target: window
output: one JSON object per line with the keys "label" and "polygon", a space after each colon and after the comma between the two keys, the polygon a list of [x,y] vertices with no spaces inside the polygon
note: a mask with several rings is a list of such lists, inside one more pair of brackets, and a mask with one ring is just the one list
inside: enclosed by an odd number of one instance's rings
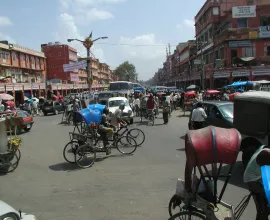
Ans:
{"label": "window", "polygon": [[224,59],[224,47],[220,48],[220,54],[219,52],[220,56],[220,59]]}
{"label": "window", "polygon": [[245,57],[252,57],[253,56],[252,49],[253,48],[250,47],[246,48],[242,48],[242,56]]}
{"label": "window", "polygon": [[15,61],[16,59],[16,54],[14,52],[12,55],[12,60]]}
{"label": "window", "polygon": [[246,18],[238,18],[237,23],[237,28],[244,28],[248,27],[248,19]]}
{"label": "window", "polygon": [[217,7],[213,7],[213,15],[219,15],[219,8]]}
{"label": "window", "polygon": [[215,52],[215,59],[219,59],[219,51],[217,49]]}
{"label": "window", "polygon": [[270,16],[261,16],[261,26],[269,26],[270,24]]}
{"label": "window", "polygon": [[267,56],[270,56],[270,46],[267,46]]}
{"label": "window", "polygon": [[247,3],[249,5],[253,5],[253,3],[254,5],[253,0],[248,0]]}

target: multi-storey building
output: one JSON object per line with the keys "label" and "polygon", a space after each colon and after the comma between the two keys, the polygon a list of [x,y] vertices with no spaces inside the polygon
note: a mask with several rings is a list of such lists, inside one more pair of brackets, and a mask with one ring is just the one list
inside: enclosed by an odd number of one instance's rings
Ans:
{"label": "multi-storey building", "polygon": [[[192,61],[203,58],[204,78],[203,82],[206,88],[212,87],[219,88],[234,81],[245,80],[252,80],[269,79],[270,73],[267,58],[270,54],[267,53],[267,49],[270,44],[270,32],[267,26],[270,25],[270,2],[266,0],[244,0],[234,1],[226,0],[222,1],[214,0],[207,0],[195,18],[196,35],[197,45],[197,54]],[[192,72],[199,68],[194,66]]]}
{"label": "multi-storey building", "polygon": [[78,70],[76,70],[69,72],[64,72],[63,65],[66,64],[70,64],[78,61],[77,52],[77,50],[67,45],[62,44],[59,42],[52,43],[50,42],[51,43],[41,45],[41,48],[47,58],[47,80],[60,81],[58,82],[69,83],[79,83],[79,77]]}
{"label": "multi-storey building", "polygon": [[7,41],[0,41],[0,75],[1,79],[0,84],[0,92],[6,92],[14,96],[16,101],[20,102],[24,102],[24,96],[32,97],[32,95],[36,96],[45,95],[46,64],[46,59],[44,53],[29,49],[16,44],[11,44]]}
{"label": "multi-storey building", "polygon": [[[194,84],[200,85],[204,84],[205,88],[219,88],[235,81],[244,80],[260,80],[265,79],[270,80],[270,4],[269,0],[240,0],[236,1],[226,0],[207,0],[195,17],[195,29],[196,33],[195,52],[192,48],[193,54],[189,56],[189,60],[183,63],[180,62],[179,78],[177,74],[177,81],[180,81],[180,85],[187,84],[185,85]],[[187,56],[187,51],[186,54],[181,56]]]}

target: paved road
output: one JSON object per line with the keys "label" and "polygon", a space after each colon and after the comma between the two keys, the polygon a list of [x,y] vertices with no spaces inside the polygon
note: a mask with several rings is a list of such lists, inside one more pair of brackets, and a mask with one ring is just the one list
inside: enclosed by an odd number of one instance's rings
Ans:
{"label": "paved road", "polygon": [[[76,167],[65,162],[62,155],[63,146],[69,141],[68,132],[72,130],[71,126],[58,125],[62,116],[36,117],[34,127],[29,133],[23,134],[22,159],[18,169],[13,173],[0,177],[0,198],[15,207],[37,215],[39,219],[70,220],[76,219],[117,220],[168,219],[167,204],[175,189],[176,179],[184,176],[185,155],[184,150],[184,142],[181,138],[187,130],[187,118],[178,117],[182,114],[178,111],[173,113],[168,125],[162,125],[162,120],[158,118],[154,127],[136,123],[134,124],[144,130],[147,137],[145,144],[137,150],[133,156],[122,156],[116,151],[108,158],[95,163],[92,168],[81,170]],[[242,181],[243,168],[241,162],[237,162],[236,169],[232,178],[232,184],[229,185],[225,194],[224,200],[234,205],[238,203],[247,192]],[[248,220],[254,219],[254,205],[252,200],[242,219]]]}

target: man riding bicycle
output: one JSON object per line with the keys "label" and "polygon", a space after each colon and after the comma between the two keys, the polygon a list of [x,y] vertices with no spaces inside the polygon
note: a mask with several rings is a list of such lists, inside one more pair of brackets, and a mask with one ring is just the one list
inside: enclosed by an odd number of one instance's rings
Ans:
{"label": "man riding bicycle", "polygon": [[154,99],[153,94],[150,94],[149,98],[146,103],[146,106],[148,115],[153,113],[157,104]]}

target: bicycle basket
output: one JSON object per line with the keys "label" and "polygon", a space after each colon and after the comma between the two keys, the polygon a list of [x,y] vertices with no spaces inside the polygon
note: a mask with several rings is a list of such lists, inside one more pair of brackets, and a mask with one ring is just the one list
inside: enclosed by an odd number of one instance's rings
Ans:
{"label": "bicycle basket", "polygon": [[254,153],[249,162],[246,168],[243,176],[243,180],[245,183],[250,182],[256,181],[260,179],[261,178],[261,174],[260,167],[257,163],[256,161],[257,157],[264,149],[264,145],[263,145]]}
{"label": "bicycle basket", "polygon": [[70,133],[70,134],[73,140],[74,139],[75,139],[79,141],[85,142],[87,139],[88,138],[84,135],[76,133]]}
{"label": "bicycle basket", "polygon": [[16,150],[20,147],[22,140],[21,138],[16,137],[14,138],[13,138],[9,140],[8,141],[8,145],[10,150]]}

